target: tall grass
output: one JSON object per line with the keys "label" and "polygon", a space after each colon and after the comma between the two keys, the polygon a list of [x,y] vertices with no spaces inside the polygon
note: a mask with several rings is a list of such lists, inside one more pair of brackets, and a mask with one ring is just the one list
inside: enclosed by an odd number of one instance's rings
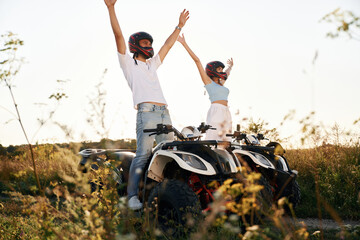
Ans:
{"label": "tall grass", "polygon": [[[81,157],[76,153],[82,148],[133,148],[136,140],[125,140],[113,141],[105,139],[98,143],[74,143],[59,145],[53,144],[36,145],[32,147],[44,196],[39,196],[33,171],[33,161],[25,146],[16,147],[16,154],[0,157],[0,196],[4,197],[0,204],[0,230],[4,239],[25,238],[70,239],[163,239],[164,237],[159,229],[150,224],[149,209],[145,209],[144,214],[139,217],[127,209],[124,200],[117,195],[115,184],[109,173],[109,169],[84,174],[77,168]],[[359,162],[360,154],[360,144],[355,141],[348,141],[346,145],[339,140],[344,134],[338,131],[334,134],[327,133],[321,137],[317,126],[308,121],[304,123],[304,140],[315,140],[312,148],[308,148],[288,150],[286,155],[291,168],[299,171],[298,181],[301,189],[302,200],[292,217],[334,218],[341,227],[343,219],[360,220],[359,196],[360,176]],[[211,209],[198,224],[201,226],[191,237],[202,239],[325,239],[330,237],[322,232],[312,235],[310,230],[296,221],[284,218],[285,212],[283,208],[287,203],[287,199],[282,199],[271,208],[270,212],[263,212],[260,218],[260,225],[255,225],[245,216],[260,210],[254,200],[254,194],[261,189],[252,179],[257,179],[251,175],[247,175],[247,185],[232,184],[227,182],[219,188],[219,197],[212,205]],[[360,236],[357,229],[346,230],[343,226],[340,231],[331,234],[355,239]],[[97,192],[90,194],[89,181],[104,183],[103,187]],[[241,202],[233,201],[240,192],[243,197]],[[224,214],[224,209],[233,214]]]}
{"label": "tall grass", "polygon": [[[79,161],[79,157],[74,154],[72,150],[57,147],[56,145],[46,144],[44,145],[39,145],[33,146],[34,155],[37,159],[36,164],[38,168],[38,176],[43,186],[43,190],[50,185],[51,182],[62,182],[66,176],[70,176],[74,177],[78,175],[77,166],[77,162]],[[33,175],[32,160],[27,151],[23,151],[19,150],[20,154],[11,158],[5,157],[4,156],[0,157],[0,194],[5,191],[10,190],[19,192],[25,194],[36,194],[37,189],[36,180]],[[74,148],[78,148],[74,146]],[[68,184],[69,188],[70,184]]]}
{"label": "tall grass", "polygon": [[[299,171],[299,175],[298,179],[302,194],[302,202],[297,210],[297,215],[304,217],[318,217],[318,212],[317,201],[321,201],[321,210],[326,218],[335,213],[343,218],[360,220],[360,201],[359,197],[360,175],[359,161],[360,157],[360,147],[357,143],[352,146],[348,147],[339,145],[326,145],[310,149],[292,150],[286,152],[292,168]],[[320,199],[317,199],[316,190],[316,186],[318,186],[319,195]]]}
{"label": "tall grass", "polygon": [[[80,148],[89,147],[90,143],[76,144],[72,143],[65,147],[54,144],[32,145],[27,139],[28,145],[16,148],[18,153],[11,156],[0,155],[0,227],[1,239],[167,239],[150,217],[150,209],[146,208],[140,217],[126,207],[126,201],[118,196],[116,184],[112,178],[108,168],[102,168],[98,171],[85,174],[77,169],[80,158],[77,154]],[[360,149],[358,141],[349,142],[345,145],[340,143],[340,132],[336,132],[333,144],[326,144],[327,140],[319,136],[319,126],[312,122],[313,112],[301,121],[303,134],[302,142],[312,139],[316,140],[310,148],[290,150],[287,154],[291,168],[299,171],[298,181],[302,192],[302,202],[296,210],[296,216],[303,217],[334,218],[342,227],[342,219],[360,219],[360,203],[359,199],[360,173],[359,165]],[[261,175],[243,172],[246,180],[235,183],[228,181],[218,188],[217,197],[206,214],[198,222],[190,221],[195,230],[189,237],[195,239],[324,239],[324,232],[311,234],[304,224],[296,223],[294,211],[291,211],[293,219],[284,218],[285,212],[283,207],[287,205],[287,199],[281,199],[270,207],[270,211],[264,211],[257,199],[262,187],[256,183]],[[89,101],[93,111],[99,115],[90,114],[89,123],[99,135],[106,138],[109,129],[105,125],[105,94],[100,83],[97,87],[97,96]],[[133,148],[135,141],[120,140],[115,142],[104,138],[96,147],[105,148]],[[341,238],[357,239],[360,235],[358,229],[348,229],[343,228],[337,234]],[[256,123],[252,121],[249,126],[248,131],[258,132],[265,126],[264,122]],[[12,72],[10,70],[1,76],[12,94],[11,85],[6,77],[13,76],[19,71]],[[90,193],[89,181],[103,186],[97,191]],[[280,138],[275,128],[266,133],[276,139]],[[58,101],[67,94],[58,93],[51,96]],[[16,103],[13,97],[18,119],[26,137]],[[70,135],[67,126],[56,123]],[[100,118],[97,123],[93,118]],[[97,130],[94,126],[101,126]],[[53,116],[52,111],[49,118]]]}
{"label": "tall grass", "polygon": [[[0,186],[1,196],[5,197],[0,204],[0,230],[2,234],[2,239],[37,239],[93,239],[97,238],[106,239],[163,239],[161,232],[156,228],[150,228],[147,210],[140,218],[126,208],[125,201],[117,195],[114,181],[110,178],[108,169],[85,175],[78,171],[78,163],[81,158],[77,155],[80,145],[73,144],[68,148],[61,148],[55,145],[35,145],[34,150],[37,160],[40,181],[44,187],[45,197],[37,195],[31,160],[26,151],[13,158],[2,158],[0,162]],[[299,182],[302,194],[302,201],[295,213],[299,217],[319,217],[319,207],[323,217],[331,217],[337,220],[346,219],[359,219],[359,205],[358,198],[360,149],[358,145],[347,147],[336,145],[328,145],[310,149],[290,150],[287,154],[291,167],[299,171]],[[270,212],[266,212],[262,217],[262,225],[239,225],[239,220],[250,206],[244,209],[245,203],[250,204],[252,197],[246,198],[241,206],[230,202],[224,205],[223,200],[234,199],[237,192],[249,191],[239,188],[235,188],[227,181],[220,189],[222,193],[212,207],[212,211],[199,223],[202,227],[192,236],[201,239],[236,239],[240,238],[253,239],[320,239],[318,235],[313,235],[306,227],[287,220],[283,217],[285,213],[281,206],[287,202],[283,198],[278,206],[274,205]],[[100,179],[104,186],[100,191],[90,194],[89,183],[90,179]],[[224,215],[224,206],[234,213],[229,215]],[[360,235],[353,231],[347,235],[351,237]],[[318,188],[320,199],[316,196],[316,184]]]}

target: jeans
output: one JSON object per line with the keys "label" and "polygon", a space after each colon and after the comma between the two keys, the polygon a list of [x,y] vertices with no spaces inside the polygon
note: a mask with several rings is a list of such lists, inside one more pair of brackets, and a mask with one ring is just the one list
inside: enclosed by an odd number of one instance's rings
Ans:
{"label": "jeans", "polygon": [[151,133],[144,133],[143,130],[146,129],[152,129],[157,127],[157,124],[171,124],[171,121],[168,109],[164,106],[158,106],[153,104],[147,103],[140,103],[138,107],[136,127],[137,139],[137,146],[136,155],[131,164],[130,168],[128,184],[127,190],[128,194],[128,199],[134,196],[138,196],[138,186],[140,182],[145,166],[152,152],[154,140],[158,143],[165,140],[173,140],[174,136],[173,133],[149,136]]}

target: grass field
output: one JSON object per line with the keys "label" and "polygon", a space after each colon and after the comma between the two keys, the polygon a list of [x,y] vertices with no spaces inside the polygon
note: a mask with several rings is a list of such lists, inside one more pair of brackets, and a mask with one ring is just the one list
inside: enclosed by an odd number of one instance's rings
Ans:
{"label": "grass field", "polygon": [[[1,196],[0,209],[0,223],[1,239],[122,239],[126,237],[130,239],[163,239],[156,228],[151,228],[146,210],[142,217],[135,216],[133,212],[129,211],[117,196],[116,188],[110,186],[95,194],[90,195],[88,181],[78,169],[78,164],[80,157],[76,154],[83,145],[73,143],[60,146],[47,144],[34,147],[39,178],[43,191],[38,191],[27,146],[18,146],[14,155],[2,156],[0,162],[0,192]],[[359,188],[360,184],[360,171],[359,167],[360,149],[359,144],[348,147],[337,145],[327,145],[309,149],[288,150],[286,154],[292,168],[299,171],[298,181],[301,188],[302,201],[295,211],[294,216],[304,218],[330,218],[340,222],[345,219],[360,220]],[[206,228],[198,231],[195,236],[202,239],[237,239],[246,236],[250,239],[319,239],[340,239],[341,235],[348,239],[357,239],[360,235],[358,227],[342,228],[317,233],[315,229],[309,229],[304,226],[295,225],[282,220],[283,209],[274,207],[272,211],[265,217],[262,225],[246,229],[239,229],[238,222],[215,211],[212,218],[206,217],[200,225],[206,225]],[[114,146],[119,148],[130,147],[129,142],[119,142]],[[101,147],[101,143],[94,143],[95,147]],[[94,147],[88,143],[86,147]]]}
{"label": "grass field", "polygon": [[[1,51],[5,58],[0,61],[0,82],[9,89],[16,113],[14,116],[18,121],[29,145],[4,147],[0,144],[0,239],[162,239],[170,239],[158,229],[158,223],[151,218],[151,213],[157,213],[146,207],[141,214],[130,211],[126,206],[126,200],[118,195],[115,182],[110,176],[109,168],[102,168],[96,172],[82,173],[77,166],[81,157],[77,154],[81,148],[112,148],[135,149],[135,140],[103,140],[98,143],[78,143],[30,145],[12,89],[14,79],[24,61],[14,53],[25,43],[14,34],[9,32],[1,37]],[[360,225],[348,226],[343,224],[344,220],[360,221],[360,169],[359,165],[360,153],[359,133],[342,133],[336,125],[332,133],[320,128],[314,121],[315,111],[299,121],[301,128],[301,142],[308,142],[299,149],[288,149],[286,155],[291,168],[300,172],[297,179],[300,186],[302,199],[298,207],[294,211],[286,199],[281,199],[259,217],[257,224],[251,224],[253,213],[261,208],[256,200],[262,187],[256,184],[260,176],[256,174],[243,172],[247,184],[225,182],[218,190],[218,196],[207,213],[200,216],[188,216],[186,223],[191,231],[185,239],[307,239],[360,239]],[[106,137],[109,130],[105,125],[106,92],[101,87],[101,80],[94,98],[90,99],[88,124],[102,137]],[[54,114],[63,99],[68,98],[61,86],[66,81],[56,80],[61,85],[48,99],[52,106],[44,119],[38,119],[41,128],[46,124],[56,124],[71,140],[71,129],[53,119]],[[297,217],[302,218],[332,219],[338,223],[338,228],[327,229],[307,226],[297,221]],[[265,122],[255,123],[251,118],[247,132],[262,133],[271,138],[278,140],[279,134],[276,128],[263,132],[266,126]],[[91,194],[89,180],[102,183],[102,189]],[[342,29],[346,32],[352,24],[356,23],[354,15],[354,21],[347,23],[341,20]],[[289,113],[281,124],[294,118],[295,110]],[[359,130],[360,118],[354,122],[354,129]],[[242,198],[235,202],[240,193]]]}

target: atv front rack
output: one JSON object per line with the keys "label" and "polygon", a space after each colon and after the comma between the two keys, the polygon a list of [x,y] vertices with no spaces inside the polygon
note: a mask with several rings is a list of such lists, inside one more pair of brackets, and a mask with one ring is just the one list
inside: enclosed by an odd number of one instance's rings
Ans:
{"label": "atv front rack", "polygon": [[266,151],[271,152],[273,153],[275,149],[274,147],[259,146],[245,145],[237,145],[240,146],[242,150],[255,151],[259,150],[262,151]]}
{"label": "atv front rack", "polygon": [[231,144],[231,147],[239,147],[244,150],[253,151],[266,151],[274,153],[275,147],[256,146],[248,145],[244,145],[237,143],[230,142],[232,143],[230,143],[226,141],[210,140],[201,140],[199,141],[179,141],[167,142],[162,145],[161,149],[167,149],[170,147],[178,146],[182,145],[205,145],[207,146],[212,145],[216,146],[220,144],[228,143]]}
{"label": "atv front rack", "polygon": [[180,141],[166,142],[162,147],[162,149],[166,149],[170,147],[184,145],[213,145],[217,146],[220,142],[221,143],[225,141],[209,140],[206,140],[202,141]]}

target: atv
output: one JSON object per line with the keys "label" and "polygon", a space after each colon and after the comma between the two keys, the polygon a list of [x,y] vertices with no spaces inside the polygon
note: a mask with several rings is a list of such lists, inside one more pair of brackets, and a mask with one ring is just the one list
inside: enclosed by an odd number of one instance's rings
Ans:
{"label": "atv", "polygon": [[[198,128],[192,127],[186,127],[180,132],[171,125],[158,124],[156,129],[145,129],[144,131],[151,135],[156,134],[166,134],[173,131],[178,140],[173,141],[164,141],[155,146],[150,157],[144,172],[141,187],[140,185],[142,203],[147,203],[147,207],[163,232],[172,236],[177,236],[177,234],[183,234],[195,228],[188,222],[194,222],[201,217],[202,213],[206,212],[210,210],[210,205],[215,199],[214,193],[226,180],[231,179],[235,182],[239,182],[242,166],[236,155],[242,153],[234,149],[231,152],[230,143],[216,140],[201,140],[201,134],[212,127],[203,123]],[[90,158],[94,162],[107,162],[106,160],[114,155],[121,162],[113,169],[119,186],[119,194],[127,195],[123,184],[127,182],[127,176],[131,162],[135,155],[133,152],[124,150],[109,150],[87,149],[80,152],[83,158],[80,163],[83,167]],[[106,154],[106,157],[102,159],[98,156]],[[193,219],[195,221],[189,221],[189,217]]]}
{"label": "atv", "polygon": [[[296,178],[299,172],[291,169],[285,156],[285,149],[277,142],[271,142],[261,134],[253,135],[255,134],[246,134],[240,132],[240,126],[238,125],[234,134],[228,134],[228,136],[232,136],[235,142],[240,143],[237,145],[232,143],[232,151],[237,157],[245,169],[261,173],[263,177],[262,182],[263,180],[265,186],[270,185],[273,192],[273,200],[276,201],[283,197],[287,197],[293,208],[296,208],[300,202],[301,197],[300,188]],[[266,140],[270,142],[263,146],[260,144],[260,140]]]}

